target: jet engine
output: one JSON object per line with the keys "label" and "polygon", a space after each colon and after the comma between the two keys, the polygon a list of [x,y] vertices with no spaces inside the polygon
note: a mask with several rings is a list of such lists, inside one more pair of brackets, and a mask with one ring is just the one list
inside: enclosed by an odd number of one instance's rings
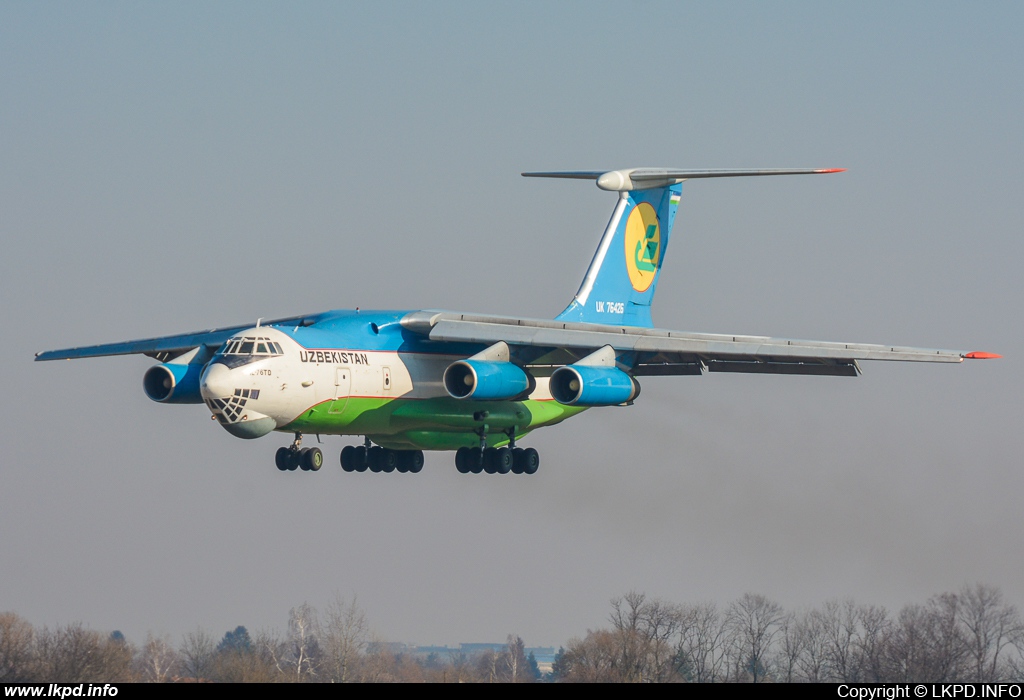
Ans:
{"label": "jet engine", "polygon": [[145,392],[149,398],[155,401],[165,403],[203,403],[199,384],[203,368],[201,364],[164,363],[151,367],[142,378]]}
{"label": "jet engine", "polygon": [[533,378],[517,365],[506,361],[494,361],[469,358],[452,363],[445,371],[443,378],[444,386],[451,397],[459,399],[488,400],[501,400],[510,399],[529,392],[535,384]]}
{"label": "jet engine", "polygon": [[552,373],[549,382],[550,393],[557,402],[567,405],[589,406],[606,406],[623,404],[633,400],[640,394],[640,386],[636,379],[615,367],[598,367],[575,364],[561,367]]}

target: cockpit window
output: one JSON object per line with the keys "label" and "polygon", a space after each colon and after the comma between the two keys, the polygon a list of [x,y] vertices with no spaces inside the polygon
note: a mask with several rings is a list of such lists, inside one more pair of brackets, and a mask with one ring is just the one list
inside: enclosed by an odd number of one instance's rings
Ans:
{"label": "cockpit window", "polygon": [[226,341],[221,352],[224,355],[251,355],[264,356],[283,355],[284,353],[280,345],[265,337],[236,337]]}

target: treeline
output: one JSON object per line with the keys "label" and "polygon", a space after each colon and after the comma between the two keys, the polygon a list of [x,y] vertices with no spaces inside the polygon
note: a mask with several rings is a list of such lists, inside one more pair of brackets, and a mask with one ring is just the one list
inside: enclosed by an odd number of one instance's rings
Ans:
{"label": "treeline", "polygon": [[851,600],[826,602],[822,607],[793,613],[763,596],[748,594],[722,609],[713,603],[679,604],[650,599],[638,592],[613,600],[609,626],[570,641],[555,658],[553,680],[572,682],[981,682],[1021,681],[1024,677],[1024,626],[1017,608],[1005,602],[999,590],[983,584],[932,597],[923,604],[906,605],[895,616],[878,606],[858,604]]}
{"label": "treeline", "polygon": [[421,655],[373,639],[365,615],[354,601],[338,600],[321,613],[307,603],[291,610],[287,632],[263,631],[253,634],[241,626],[227,632],[219,641],[202,629],[186,634],[176,647],[169,638],[149,636],[141,646],[133,645],[118,631],[106,635],[77,624],[38,629],[14,613],[0,613],[0,682],[487,682],[533,682],[541,677],[532,654],[526,655],[523,639],[510,634],[504,647],[470,656],[457,652]]}
{"label": "treeline", "polygon": [[[847,600],[828,602],[818,608],[793,612],[760,595],[748,594],[722,608],[713,603],[679,604],[631,593],[612,601],[609,625],[568,642],[559,652],[545,681],[568,682],[1020,682],[1024,677],[1024,624],[1018,611],[995,587],[976,585],[906,606],[893,615],[883,608]],[[243,626],[227,632],[219,640],[202,629],[186,634],[176,646],[169,638],[150,636],[138,647],[118,632],[101,633],[77,624],[37,629],[14,613],[0,613],[0,682],[532,682],[541,679],[535,658],[526,654],[522,638],[508,634],[506,645],[470,656],[459,652],[422,654],[375,639],[356,600],[337,599],[321,613],[306,603],[291,610],[287,630],[251,633]]]}

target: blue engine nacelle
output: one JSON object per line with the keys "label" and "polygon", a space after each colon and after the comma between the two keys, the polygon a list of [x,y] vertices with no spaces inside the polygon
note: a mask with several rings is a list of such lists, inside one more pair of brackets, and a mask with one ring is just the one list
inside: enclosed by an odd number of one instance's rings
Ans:
{"label": "blue engine nacelle", "polygon": [[579,365],[568,365],[559,368],[552,373],[549,382],[550,393],[555,400],[563,405],[598,406],[619,405],[633,400],[640,394],[640,386],[636,379],[625,372],[614,367],[598,367]]}
{"label": "blue engine nacelle", "polygon": [[535,384],[532,378],[520,367],[510,362],[467,359],[454,362],[444,372],[443,383],[450,396],[459,399],[488,400],[501,400],[510,399],[528,392]]}
{"label": "blue engine nacelle", "polygon": [[145,374],[143,379],[144,389],[148,397],[155,401],[165,403],[204,403],[200,392],[200,379],[204,365],[197,363],[184,364],[172,363],[164,363],[150,368]]}

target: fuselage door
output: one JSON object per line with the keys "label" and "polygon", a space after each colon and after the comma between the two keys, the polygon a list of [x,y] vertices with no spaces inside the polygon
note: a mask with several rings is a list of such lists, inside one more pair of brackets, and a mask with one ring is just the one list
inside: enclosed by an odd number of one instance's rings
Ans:
{"label": "fuselage door", "polygon": [[345,408],[350,394],[351,384],[351,370],[348,366],[336,368],[335,379],[334,399],[331,403],[329,410],[329,414],[339,414],[343,412]]}

